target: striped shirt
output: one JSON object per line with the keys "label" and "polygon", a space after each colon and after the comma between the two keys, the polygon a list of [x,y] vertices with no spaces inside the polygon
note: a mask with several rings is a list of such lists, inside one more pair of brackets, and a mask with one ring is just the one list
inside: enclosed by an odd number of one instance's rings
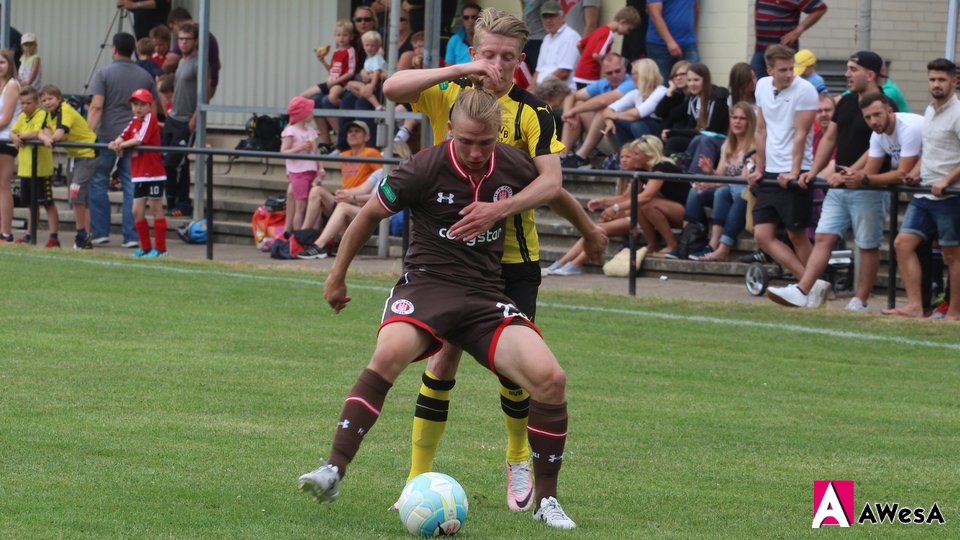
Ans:
{"label": "striped shirt", "polygon": [[767,46],[779,43],[781,38],[799,25],[801,12],[809,14],[822,10],[827,9],[827,5],[821,0],[756,0],[755,17],[756,51],[764,51]]}

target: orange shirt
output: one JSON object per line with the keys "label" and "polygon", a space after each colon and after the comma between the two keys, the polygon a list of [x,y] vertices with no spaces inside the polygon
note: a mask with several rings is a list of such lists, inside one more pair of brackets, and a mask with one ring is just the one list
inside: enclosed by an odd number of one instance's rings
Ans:
{"label": "orange shirt", "polygon": [[[382,165],[373,163],[341,162],[342,189],[350,189],[361,185],[366,181],[370,174],[383,167]],[[358,157],[382,157],[380,151],[374,148],[366,147],[357,154]],[[354,155],[352,149],[343,152],[339,155],[346,156],[350,156]]]}

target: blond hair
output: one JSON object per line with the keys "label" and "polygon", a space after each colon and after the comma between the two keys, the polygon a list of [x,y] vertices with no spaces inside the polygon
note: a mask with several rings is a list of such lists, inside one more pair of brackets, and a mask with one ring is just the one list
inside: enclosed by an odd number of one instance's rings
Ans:
{"label": "blond hair", "polygon": [[660,163],[666,160],[663,153],[663,144],[661,140],[654,135],[647,134],[629,142],[622,147],[621,152],[640,152],[646,155],[649,159],[648,164],[651,168]]}
{"label": "blond hair", "polygon": [[486,90],[475,88],[470,88],[460,92],[454,103],[450,116],[452,121],[455,114],[461,114],[470,119],[482,124],[495,133],[499,133],[502,126],[505,109],[495,96]]}
{"label": "blond hair", "polygon": [[335,24],[335,32],[338,30],[342,30],[352,35],[354,31],[354,26],[352,22],[348,19],[338,19]]}
{"label": "blond hair", "polygon": [[633,61],[632,68],[633,73],[636,78],[636,88],[644,99],[648,98],[656,88],[663,84],[663,78],[657,65],[654,61],[648,58]]}
{"label": "blond hair", "polygon": [[731,115],[738,110],[744,113],[747,119],[747,125],[744,133],[742,139],[731,130],[729,131],[728,136],[721,149],[724,157],[729,161],[733,155],[740,151],[747,152],[755,147],[755,133],[757,118],[752,104],[745,101],[741,101],[731,106],[729,111]]}
{"label": "blond hair", "polygon": [[529,37],[529,30],[525,22],[511,14],[495,8],[485,8],[480,12],[479,17],[476,21],[474,29],[474,42],[475,48],[482,40],[482,35],[485,33],[495,34],[509,38],[513,38],[519,41],[519,51],[522,51]]}
{"label": "blond hair", "polygon": [[361,42],[369,42],[378,44],[382,44],[382,37],[378,32],[374,30],[370,30],[361,35]]}

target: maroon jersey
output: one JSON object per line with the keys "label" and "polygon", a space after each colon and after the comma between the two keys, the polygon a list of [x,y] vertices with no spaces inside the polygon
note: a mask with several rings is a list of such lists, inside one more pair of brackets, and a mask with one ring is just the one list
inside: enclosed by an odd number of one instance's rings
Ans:
{"label": "maroon jersey", "polygon": [[411,243],[404,262],[408,270],[421,270],[455,279],[467,285],[474,284],[483,286],[493,284],[502,289],[500,274],[505,228],[502,220],[473,240],[466,243],[451,237],[448,229],[461,218],[459,212],[474,201],[492,202],[513,196],[539,176],[532,161],[526,153],[504,143],[497,143],[486,171],[482,177],[472,177],[455,155],[455,146],[448,140],[421,152],[408,162],[393,170],[377,189],[378,200],[383,207],[393,213],[410,208],[412,226]]}

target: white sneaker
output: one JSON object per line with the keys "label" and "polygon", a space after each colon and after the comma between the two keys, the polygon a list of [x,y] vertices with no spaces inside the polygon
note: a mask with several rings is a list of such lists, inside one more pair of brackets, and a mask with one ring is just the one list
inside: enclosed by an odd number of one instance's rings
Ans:
{"label": "white sneaker", "polygon": [[794,307],[798,308],[807,306],[808,300],[808,296],[803,293],[796,284],[791,284],[785,287],[771,287],[767,289],[766,296],[773,301],[781,305],[788,307]]}
{"label": "white sneaker", "polygon": [[848,311],[860,312],[861,311],[868,311],[868,306],[864,303],[857,297],[852,297],[845,308]]}
{"label": "white sneaker", "polygon": [[809,292],[806,307],[809,308],[817,308],[822,305],[831,287],[831,283],[829,281],[818,279],[811,287]]}
{"label": "white sneaker", "polygon": [[554,261],[549,267],[541,269],[541,276],[544,277],[551,275],[556,271],[560,269],[564,265],[558,261]]}
{"label": "white sneaker", "polygon": [[139,242],[136,240],[132,240],[128,241],[124,241],[121,245],[125,248],[135,248],[139,247]]}
{"label": "white sneaker", "polygon": [[316,502],[321,503],[335,501],[339,496],[339,489],[340,479],[338,467],[326,464],[317,469],[305,474],[300,477],[298,482],[300,491],[310,494]]}
{"label": "white sneaker", "polygon": [[525,462],[520,463],[507,463],[507,503],[510,510],[517,511],[524,511],[529,510],[533,502],[533,483],[529,464]]}
{"label": "white sneaker", "polygon": [[97,245],[102,245],[107,244],[111,241],[110,240],[109,236],[103,236],[99,237],[94,237],[91,241],[92,244]]}
{"label": "white sneaker", "polygon": [[575,522],[566,515],[556,498],[551,497],[541,499],[539,507],[533,514],[533,520],[545,522],[548,526],[561,529],[574,529],[576,526]]}
{"label": "white sneaker", "polygon": [[558,269],[553,271],[550,275],[563,276],[571,276],[578,275],[582,274],[582,269],[576,266],[572,263],[567,263]]}

